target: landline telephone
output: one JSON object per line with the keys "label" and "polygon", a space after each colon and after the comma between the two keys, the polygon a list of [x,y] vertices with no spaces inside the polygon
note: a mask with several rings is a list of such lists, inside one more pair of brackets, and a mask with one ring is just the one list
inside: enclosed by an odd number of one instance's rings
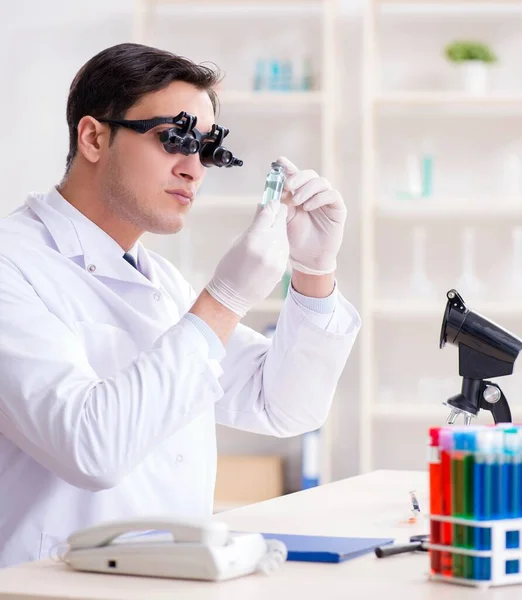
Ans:
{"label": "landline telephone", "polygon": [[80,530],[70,535],[67,540],[68,548],[61,558],[67,565],[76,570],[158,577],[210,580],[217,581],[238,577],[258,571],[269,573],[278,568],[287,558],[287,547],[279,540],[268,540],[258,533],[241,533],[231,532],[225,523],[211,520],[191,521],[179,521],[157,518],[141,518],[117,520]]}

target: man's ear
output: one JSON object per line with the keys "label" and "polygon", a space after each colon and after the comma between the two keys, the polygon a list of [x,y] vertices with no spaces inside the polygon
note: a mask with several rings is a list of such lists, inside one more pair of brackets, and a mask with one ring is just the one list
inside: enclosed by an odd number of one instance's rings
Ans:
{"label": "man's ear", "polygon": [[111,131],[108,125],[105,125],[90,116],[85,116],[79,121],[77,130],[78,140],[78,150],[86,160],[93,164],[99,161],[103,149],[109,145],[110,133]]}

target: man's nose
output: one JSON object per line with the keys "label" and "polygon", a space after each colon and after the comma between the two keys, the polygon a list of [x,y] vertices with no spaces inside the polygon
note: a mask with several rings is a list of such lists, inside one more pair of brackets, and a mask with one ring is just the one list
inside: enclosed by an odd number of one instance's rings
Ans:
{"label": "man's nose", "polygon": [[172,169],[173,174],[188,181],[197,181],[201,179],[204,173],[205,169],[200,160],[198,153],[192,155],[186,156],[176,162]]}

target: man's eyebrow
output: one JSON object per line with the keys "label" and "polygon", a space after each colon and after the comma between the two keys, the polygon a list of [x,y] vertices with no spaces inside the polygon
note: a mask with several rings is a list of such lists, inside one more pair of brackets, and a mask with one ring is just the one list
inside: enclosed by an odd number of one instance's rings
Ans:
{"label": "man's eyebrow", "polygon": [[[155,120],[169,120],[170,122],[159,123],[155,126],[164,125],[172,125],[174,121],[178,115],[170,115],[166,114],[168,115],[155,115],[151,117],[146,118],[136,119],[137,120],[148,122]],[[177,119],[177,121],[181,121],[181,119]]]}
{"label": "man's eyebrow", "polygon": [[159,116],[146,120],[161,119],[171,119],[171,121],[172,122],[168,122],[158,123],[148,131],[154,131],[159,128],[171,128],[176,126],[176,125],[173,121],[174,117],[163,116]]}
{"label": "man's eyebrow", "polygon": [[[177,115],[158,115],[149,118],[143,120],[148,121],[155,119],[169,119],[173,120]],[[212,128],[215,123],[213,123],[209,128],[203,131],[196,123],[196,129],[203,135],[210,135]],[[164,123],[160,123],[154,126],[151,130],[154,130],[160,127],[171,127],[175,124],[171,122],[166,122]]]}
{"label": "man's eyebrow", "polygon": [[[172,122],[178,116],[176,115],[158,115],[153,117],[149,120],[156,119],[168,119]],[[170,123],[162,123],[165,124],[172,124]],[[178,119],[178,121],[180,120],[182,119]]]}

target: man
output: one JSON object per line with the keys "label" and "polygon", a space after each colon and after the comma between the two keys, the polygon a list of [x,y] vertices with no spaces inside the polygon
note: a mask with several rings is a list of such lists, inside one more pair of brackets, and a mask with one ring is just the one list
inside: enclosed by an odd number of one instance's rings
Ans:
{"label": "man", "polygon": [[[213,277],[198,298],[171,263],[144,248],[138,240],[144,232],[177,233],[183,226],[207,169],[202,148],[214,125],[216,73],[162,50],[124,43],[97,54],[78,72],[71,86],[66,110],[71,143],[63,182],[46,194],[31,194],[24,205],[0,223],[0,567],[48,556],[53,547],[75,530],[111,519],[144,515],[165,515],[183,519],[211,515],[216,466],[215,423],[276,436],[293,436],[318,428],[326,419],[334,391],[360,325],[357,313],[336,290],[334,275],[346,214],[341,196],[313,171],[300,171],[286,159],[286,205],[258,207],[251,225],[218,263]],[[288,259],[293,267],[291,288],[272,341],[238,323],[252,306],[266,298],[283,275]],[[202,142],[199,153],[182,153],[182,123],[189,123],[188,136]]]}

